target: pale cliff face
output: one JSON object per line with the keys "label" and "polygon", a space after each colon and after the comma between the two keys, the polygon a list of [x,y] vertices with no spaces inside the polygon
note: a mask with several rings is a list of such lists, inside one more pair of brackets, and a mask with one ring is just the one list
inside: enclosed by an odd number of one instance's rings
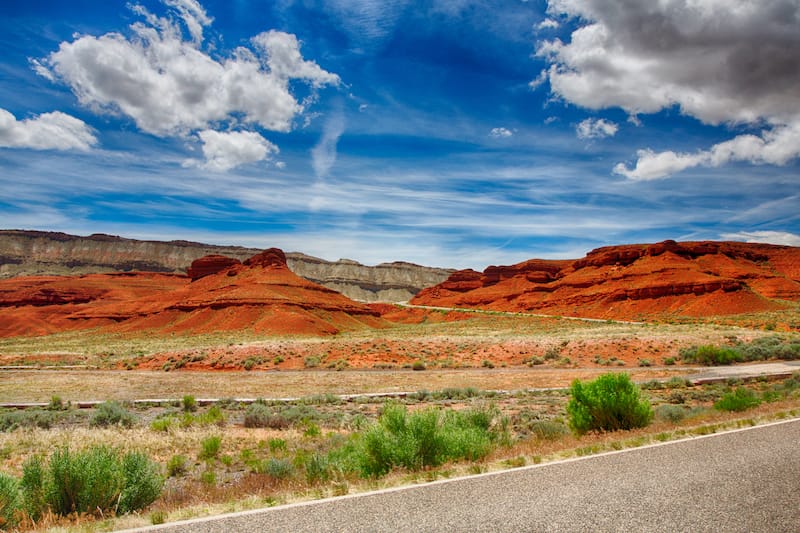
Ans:
{"label": "pale cliff face", "polygon": [[[62,275],[135,270],[184,273],[194,260],[207,255],[216,254],[243,260],[259,253],[260,249],[218,246],[181,241],[166,242],[142,241],[104,235],[81,237],[57,233],[29,231],[0,230],[0,279],[21,275],[52,274]],[[423,288],[443,282],[453,270],[426,267],[405,263],[391,263],[374,266],[366,266],[350,260],[331,262],[297,253],[286,254],[289,268],[298,275],[338,291],[353,299],[365,301],[407,301]]]}

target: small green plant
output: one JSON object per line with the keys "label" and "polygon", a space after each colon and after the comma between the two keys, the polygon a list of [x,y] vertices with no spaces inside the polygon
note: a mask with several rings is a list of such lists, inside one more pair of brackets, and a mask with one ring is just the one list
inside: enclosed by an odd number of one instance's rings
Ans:
{"label": "small green plant", "polygon": [[54,395],[51,399],[47,407],[47,410],[56,411],[60,411],[66,409],[67,407],[60,396]]}
{"label": "small green plant", "polygon": [[275,453],[287,450],[287,444],[285,440],[280,438],[271,438],[268,443],[269,448],[272,453]]}
{"label": "small green plant", "polygon": [[646,359],[639,359],[638,362],[638,366],[643,367],[650,367],[652,366],[652,362],[648,359],[644,358]]}
{"label": "small green plant", "polygon": [[306,356],[304,359],[304,364],[306,368],[315,368],[319,366],[321,362],[320,358],[317,356]]}
{"label": "small green plant", "polygon": [[294,468],[291,462],[285,459],[272,457],[266,460],[266,464],[264,466],[264,472],[275,479],[285,479],[290,477],[294,473]]}
{"label": "small green plant", "polygon": [[720,410],[737,412],[746,410],[757,406],[761,403],[761,399],[751,390],[744,387],[737,387],[735,390],[725,393],[720,400],[714,403],[714,408]]}
{"label": "small green plant", "polygon": [[217,434],[206,438],[201,441],[201,450],[197,457],[202,460],[210,460],[216,458],[220,452],[222,439]]}
{"label": "small green plant", "polygon": [[178,454],[171,456],[166,465],[167,473],[167,477],[173,477],[181,475],[187,472],[187,464],[188,460],[186,456]]}
{"label": "small green plant", "polygon": [[136,418],[133,414],[128,411],[120,404],[114,401],[108,401],[100,404],[95,408],[95,412],[91,420],[91,425],[97,427],[114,426],[131,427],[135,424]]}
{"label": "small green plant", "polygon": [[411,366],[412,370],[417,371],[422,371],[426,370],[426,365],[421,361],[416,361]]}
{"label": "small green plant", "polygon": [[487,359],[484,359],[482,362],[482,367],[490,369],[494,368],[495,366],[493,362]]}
{"label": "small green plant", "polygon": [[165,432],[169,431],[172,427],[175,421],[175,416],[164,416],[156,419],[152,421],[150,426],[152,430],[161,432]]}
{"label": "small green plant", "polygon": [[648,401],[642,398],[638,387],[630,381],[630,377],[623,373],[611,373],[601,375],[596,379],[585,384],[578,380],[574,381],[570,390],[571,398],[567,406],[570,428],[579,435],[594,430],[608,431],[625,430],[647,426],[653,418],[653,411]]}
{"label": "small green plant", "polygon": [[197,407],[197,401],[195,397],[191,395],[184,395],[182,401],[182,407],[185,412],[192,412],[196,411]]}

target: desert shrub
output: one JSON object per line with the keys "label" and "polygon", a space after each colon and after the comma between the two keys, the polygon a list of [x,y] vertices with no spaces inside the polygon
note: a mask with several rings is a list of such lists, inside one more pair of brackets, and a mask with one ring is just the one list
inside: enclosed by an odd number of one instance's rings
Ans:
{"label": "desert shrub", "polygon": [[685,408],[677,405],[667,404],[656,406],[655,411],[655,417],[659,419],[674,423],[680,422],[681,420],[685,419],[687,412]]}
{"label": "desert shrub", "polygon": [[45,478],[46,472],[42,460],[39,456],[32,456],[23,463],[23,474],[20,485],[23,497],[25,509],[29,516],[37,521],[46,507]]}
{"label": "desert shrub", "polygon": [[121,405],[117,402],[111,401],[100,403],[95,409],[95,412],[90,422],[92,426],[115,426],[130,427],[134,425],[136,419],[134,415],[128,411]]}
{"label": "desert shrub", "polygon": [[225,426],[225,416],[219,405],[213,405],[206,411],[196,416],[195,417],[195,422],[202,426],[208,426],[210,425]]}
{"label": "desert shrub", "polygon": [[191,395],[185,395],[182,399],[182,407],[185,412],[194,412],[197,408],[197,401],[195,397]]}
{"label": "desert shrub", "polygon": [[694,363],[706,365],[727,365],[745,360],[740,352],[733,348],[727,347],[719,347],[711,345],[703,345],[694,347],[681,349],[680,354],[683,361],[690,363]]}
{"label": "desert shrub", "polygon": [[761,403],[761,399],[751,390],[744,387],[738,387],[732,391],[725,393],[718,401],[714,403],[714,408],[719,410],[730,411],[743,411],[757,406]]}
{"label": "desert shrub", "polygon": [[244,419],[244,426],[248,428],[262,428],[283,429],[289,427],[290,423],[286,418],[276,413],[268,406],[262,403],[257,402],[249,405],[246,409]]}
{"label": "desert shrub", "polygon": [[201,449],[198,455],[199,458],[203,460],[209,460],[218,456],[221,448],[221,436],[216,435],[205,438],[201,442]]}
{"label": "desert shrub", "polygon": [[294,473],[294,468],[291,462],[286,459],[273,457],[266,460],[264,466],[264,472],[275,479],[285,479],[290,477]]}
{"label": "desert shrub", "polygon": [[83,513],[92,513],[99,509],[104,510],[112,509],[123,482],[122,474],[118,466],[118,457],[109,447],[95,447],[84,452],[74,453],[67,448],[58,449],[51,455],[49,473],[46,485],[47,501],[55,514],[66,515],[74,512]]}
{"label": "desert shrub", "polygon": [[129,513],[147,506],[158,498],[163,486],[163,481],[157,464],[152,461],[144,454],[140,452],[131,452],[122,457],[121,466],[124,482],[118,501],[118,513]]}
{"label": "desert shrub", "polygon": [[648,359],[639,359],[638,362],[638,366],[643,367],[648,367],[652,366],[652,362]]}
{"label": "desert shrub", "polygon": [[446,461],[464,459],[477,460],[486,456],[498,441],[499,433],[491,427],[497,415],[496,409],[473,409],[462,411],[447,411],[431,408],[409,413],[406,407],[398,404],[387,404],[376,423],[363,434],[359,451],[358,465],[363,477],[375,477],[383,475],[393,468],[398,467],[414,470],[441,465]]}
{"label": "desert shrub", "polygon": [[676,358],[674,357],[666,357],[665,359],[664,357],[663,363],[664,365],[671,366],[676,364]]}
{"label": "desert shrub", "polygon": [[432,397],[437,400],[462,400],[479,396],[481,393],[476,387],[466,387],[462,388],[452,387],[448,387],[432,393]]}
{"label": "desert shrub", "polygon": [[304,366],[307,368],[315,368],[319,366],[321,362],[320,358],[317,356],[306,356],[304,359]]}
{"label": "desert shrub", "polygon": [[160,494],[163,484],[158,467],[145,455],[138,452],[131,452],[121,457],[114,449],[99,445],[81,452],[73,452],[66,448],[57,449],[51,456],[48,469],[41,472],[41,476],[37,478],[33,464],[29,465],[30,478],[27,484],[23,481],[23,491],[32,493],[41,490],[46,503],[55,514],[114,512],[126,513],[140,509],[152,503]]}
{"label": "desert shrub", "polygon": [[19,487],[19,482],[13,477],[0,471],[0,530],[10,529],[17,524],[17,515],[21,508],[21,501]]}
{"label": "desert shrub", "polygon": [[423,362],[419,361],[415,361],[412,365],[412,370],[417,371],[422,371],[426,370],[426,366]]}
{"label": "desert shrub", "polygon": [[18,428],[31,427],[36,427],[44,429],[49,429],[58,418],[56,413],[51,411],[36,409],[28,410],[4,410],[0,411],[0,432],[9,432]]}
{"label": "desert shrub", "polygon": [[305,474],[306,480],[309,484],[313,484],[329,480],[331,476],[331,470],[330,463],[327,456],[323,454],[315,452],[305,457],[303,461],[303,466],[305,470]]}
{"label": "desert shrub", "polygon": [[584,384],[579,380],[574,381],[570,390],[571,398],[567,406],[570,427],[576,434],[582,434],[592,430],[613,431],[644,427],[649,424],[653,417],[653,411],[648,401],[641,398],[639,389],[625,373],[610,373],[599,376],[596,380]]}
{"label": "desert shrub", "polygon": [[565,424],[559,421],[545,420],[540,420],[531,424],[530,429],[532,434],[539,439],[554,440],[568,433],[568,429]]}

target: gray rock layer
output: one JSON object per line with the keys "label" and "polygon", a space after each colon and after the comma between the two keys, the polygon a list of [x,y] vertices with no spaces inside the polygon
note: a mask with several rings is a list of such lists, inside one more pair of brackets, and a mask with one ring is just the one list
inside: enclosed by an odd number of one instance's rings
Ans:
{"label": "gray rock layer", "polygon": [[[0,230],[0,279],[23,275],[73,275],[89,273],[124,271],[184,272],[194,260],[207,255],[216,254],[244,260],[263,250],[234,246],[218,246],[186,241],[143,241],[102,234],[96,234],[84,237],[52,232],[16,230]],[[422,289],[443,282],[454,270],[422,266],[404,262],[383,263],[375,266],[367,266],[351,260],[329,261],[295,252],[286,254],[288,267],[296,274],[340,292],[354,300],[396,302],[407,301]]]}

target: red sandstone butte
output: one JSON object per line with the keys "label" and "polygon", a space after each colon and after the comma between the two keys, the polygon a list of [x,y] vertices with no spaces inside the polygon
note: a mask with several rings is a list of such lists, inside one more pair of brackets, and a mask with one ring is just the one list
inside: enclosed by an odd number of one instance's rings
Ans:
{"label": "red sandstone butte", "polygon": [[411,301],[415,304],[448,307],[458,307],[614,319],[644,319],[670,315],[689,316],[725,315],[779,309],[785,306],[780,300],[800,300],[800,247],[732,242],[685,242],[665,241],[660,243],[602,247],[590,252],[582,259],[561,261],[531,260],[511,266],[490,266],[482,273],[469,270],[456,272],[445,282],[423,290]]}

